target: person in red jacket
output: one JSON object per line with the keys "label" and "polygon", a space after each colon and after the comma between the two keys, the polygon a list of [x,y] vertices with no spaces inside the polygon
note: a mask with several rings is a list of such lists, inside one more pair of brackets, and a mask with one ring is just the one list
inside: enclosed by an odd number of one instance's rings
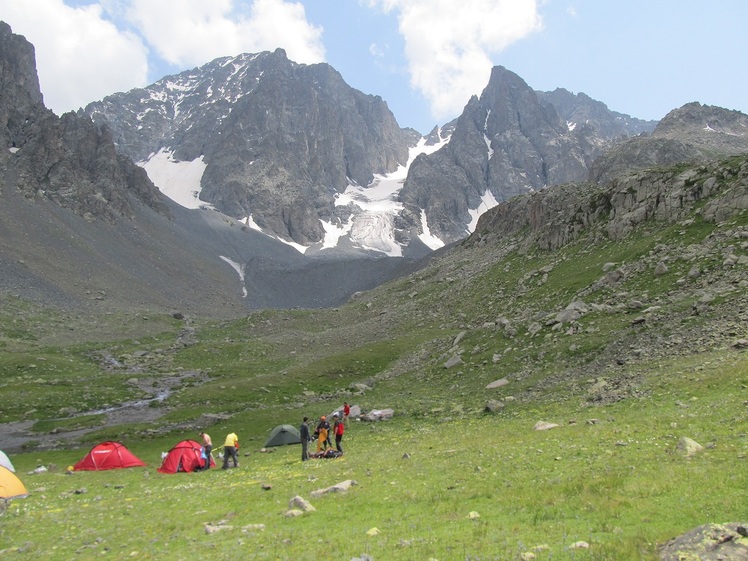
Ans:
{"label": "person in red jacket", "polygon": [[333,416],[334,420],[333,430],[335,437],[336,450],[343,454],[343,449],[341,444],[344,432],[344,423],[340,419],[339,415],[336,411]]}
{"label": "person in red jacket", "polygon": [[343,421],[346,426],[348,426],[349,418],[351,409],[349,404],[346,402],[344,402],[343,409]]}

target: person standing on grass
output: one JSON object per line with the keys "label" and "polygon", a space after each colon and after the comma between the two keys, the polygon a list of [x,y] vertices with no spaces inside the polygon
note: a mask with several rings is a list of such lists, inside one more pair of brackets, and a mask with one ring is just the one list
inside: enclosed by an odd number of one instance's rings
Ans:
{"label": "person standing on grass", "polygon": [[346,402],[344,402],[343,407],[343,421],[346,427],[347,425],[348,427],[350,413],[351,409],[349,404]]}
{"label": "person standing on grass", "polygon": [[210,469],[212,446],[212,442],[211,438],[208,434],[204,432],[200,432],[199,435],[202,439],[203,451],[206,459],[205,464],[203,469]]}
{"label": "person standing on grass", "polygon": [[344,431],[344,422],[340,420],[338,412],[333,415],[334,419],[333,432],[334,430],[336,448],[338,452],[343,453],[342,442]]}
{"label": "person standing on grass", "polygon": [[318,453],[322,451],[323,447],[325,450],[329,447],[328,437],[330,429],[330,425],[326,420],[326,416],[321,416],[318,424],[316,430],[318,435],[317,450]]}
{"label": "person standing on grass", "polygon": [[302,451],[301,460],[305,461],[309,459],[308,449],[308,445],[310,438],[310,433],[308,423],[308,417],[304,415],[303,421],[299,429],[301,443],[302,447]]}
{"label": "person standing on grass", "polygon": [[224,445],[224,453],[222,469],[229,469],[229,458],[233,458],[233,467],[237,468],[239,464],[237,451],[239,447],[238,437],[234,432],[227,435]]}

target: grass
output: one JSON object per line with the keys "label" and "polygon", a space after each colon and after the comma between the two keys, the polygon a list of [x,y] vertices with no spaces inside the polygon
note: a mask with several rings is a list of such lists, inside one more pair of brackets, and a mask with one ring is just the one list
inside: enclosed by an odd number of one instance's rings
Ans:
{"label": "grass", "polygon": [[[118,314],[92,318],[39,309],[11,298],[0,312],[0,422],[32,420],[35,434],[12,459],[32,495],[10,503],[0,522],[0,554],[28,554],[50,559],[138,558],[349,559],[367,554],[376,560],[468,560],[505,559],[636,560],[657,559],[657,545],[707,522],[748,521],[748,433],[748,355],[731,344],[746,334],[741,318],[746,318],[739,280],[721,265],[727,244],[740,256],[746,252],[733,233],[748,226],[748,212],[715,226],[694,215],[675,224],[651,222],[616,244],[600,236],[580,239],[557,251],[497,252],[496,247],[468,248],[456,258],[435,259],[426,269],[373,290],[336,309],[259,311],[239,320],[211,321],[191,317],[188,325],[167,315]],[[390,407],[397,412],[392,422],[354,423],[344,438],[345,457],[301,463],[297,446],[259,452],[271,428],[330,412],[345,400],[366,410]],[[205,413],[223,414],[205,428],[219,444],[226,432],[238,432],[244,453],[239,470],[166,476],[156,473],[161,453],[183,438],[194,438]],[[67,475],[63,472],[98,441],[118,439],[149,464],[147,468]],[[137,417],[117,426],[102,426],[98,408],[146,396],[142,385],[180,378],[166,400],[151,405],[165,415],[153,423]],[[94,428],[64,451],[35,449],[49,432]],[[589,311],[576,321],[558,327],[547,320],[577,299],[589,304]],[[300,494],[318,509],[297,518],[287,518],[288,501]],[[614,286],[598,285],[606,262],[625,268],[626,276]],[[676,452],[678,440],[687,435],[706,447],[689,459]],[[347,492],[313,498],[312,491],[350,479],[359,482]],[[493,415],[483,411],[488,399],[503,399],[505,407]],[[27,475],[39,465],[57,464],[58,471]],[[539,420],[560,425],[548,431],[532,430]],[[701,306],[702,291],[716,290],[708,306]],[[665,275],[652,274],[660,259],[669,265]],[[510,383],[489,391],[487,383],[504,378]],[[186,343],[179,337],[189,325],[195,334]],[[696,280],[687,275],[694,265],[703,272]],[[445,363],[455,355],[462,360],[449,369]],[[496,323],[506,317],[511,330]],[[207,534],[206,525],[223,528]]]}
{"label": "grass", "polygon": [[[299,462],[299,446],[282,447],[269,454],[259,452],[260,443],[243,446],[240,469],[192,474],[162,475],[154,472],[171,440],[132,441],[129,448],[150,467],[97,473],[87,472],[22,475],[32,496],[12,502],[1,522],[0,552],[21,552],[50,559],[126,557],[183,559],[207,555],[220,559],[297,559],[352,558],[366,553],[377,559],[518,559],[522,553],[534,552],[539,559],[656,559],[656,545],[704,521],[745,520],[748,515],[743,489],[748,489],[746,419],[745,354],[716,354],[664,363],[642,382],[650,391],[648,397],[597,408],[583,407],[576,399],[510,405],[499,416],[462,412],[449,423],[437,418],[401,416],[379,424],[353,423],[343,440],[347,453],[342,459]],[[19,473],[24,474],[42,461],[63,467],[80,459],[86,450],[21,454],[14,458]],[[289,500],[299,494],[318,510],[298,518],[285,518]],[[675,452],[679,437],[689,436],[708,447],[689,459]],[[350,479],[359,483],[346,493],[312,498],[313,491]],[[532,430],[536,420],[556,421],[560,427],[545,431]],[[240,437],[254,434],[250,424],[238,424]],[[221,523],[229,527],[208,535],[204,527]],[[589,549],[570,548],[578,541],[588,542]],[[366,535],[374,527],[381,532],[375,536]]]}

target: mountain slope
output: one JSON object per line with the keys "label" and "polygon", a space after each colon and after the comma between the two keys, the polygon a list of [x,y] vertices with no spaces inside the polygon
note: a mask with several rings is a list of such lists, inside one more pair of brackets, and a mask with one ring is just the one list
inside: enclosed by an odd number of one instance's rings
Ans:
{"label": "mountain slope", "polygon": [[295,250],[218,212],[185,209],[163,196],[140,167],[116,151],[108,128],[95,125],[87,116],[68,113],[59,118],[44,107],[36,73],[33,47],[22,37],[13,34],[9,26],[0,23],[0,83],[5,84],[0,95],[0,136],[5,143],[0,151],[0,263],[4,269],[0,279],[0,292],[46,305],[114,311],[124,309],[179,309],[202,315],[238,315],[257,307],[302,307],[331,306],[345,301],[353,292],[369,288],[415,266],[413,262],[400,259],[364,259],[358,255],[342,261],[338,256],[305,259]]}

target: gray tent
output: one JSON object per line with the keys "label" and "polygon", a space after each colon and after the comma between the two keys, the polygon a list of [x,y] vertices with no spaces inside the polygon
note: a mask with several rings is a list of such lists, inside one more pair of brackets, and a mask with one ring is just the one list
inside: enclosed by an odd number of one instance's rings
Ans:
{"label": "gray tent", "polygon": [[290,444],[300,444],[301,442],[300,434],[298,429],[291,425],[284,424],[276,427],[272,430],[264,446],[267,447],[280,446]]}
{"label": "gray tent", "polygon": [[4,467],[10,471],[15,473],[15,469],[13,465],[7,455],[1,450],[0,451],[0,466]]}

